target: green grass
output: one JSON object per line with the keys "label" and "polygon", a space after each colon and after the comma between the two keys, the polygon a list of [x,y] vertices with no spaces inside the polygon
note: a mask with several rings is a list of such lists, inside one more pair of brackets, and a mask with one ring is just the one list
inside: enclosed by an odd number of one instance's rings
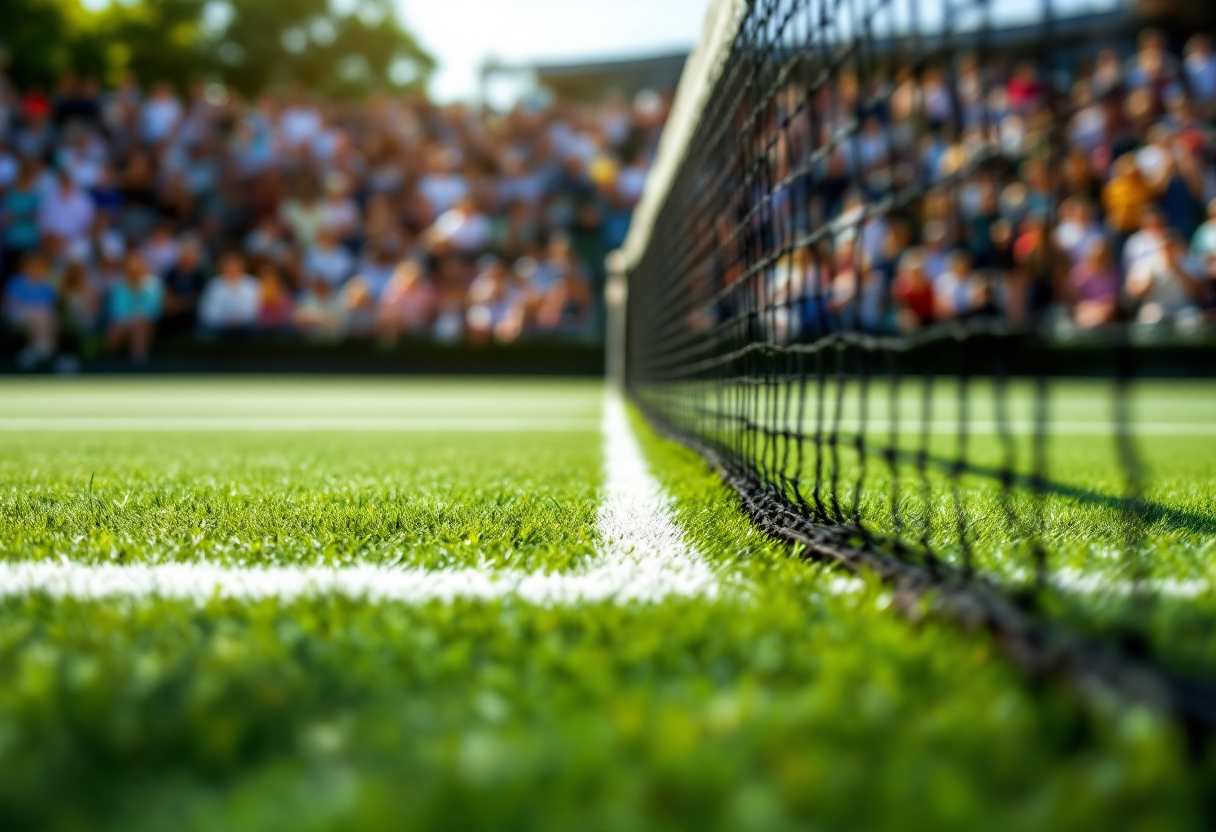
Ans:
{"label": "green grass", "polygon": [[[1188,761],[1176,730],[1143,710],[1116,706],[1084,711],[1066,692],[1021,678],[986,639],[930,620],[913,626],[894,614],[880,586],[836,593],[832,575],[758,535],[738,513],[734,499],[694,455],[655,436],[636,423],[652,470],[672,494],[680,526],[704,555],[730,572],[732,588],[715,601],[673,599],[654,605],[534,607],[516,601],[370,605],[341,597],[282,602],[56,601],[40,595],[0,600],[0,824],[8,829],[746,829],[1200,829],[1213,773]],[[215,560],[236,564],[369,562],[567,571],[592,554],[602,467],[598,384],[287,381],[126,382],[0,383],[0,417],[90,414],[292,414],[564,417],[589,420],[590,430],[466,433],[0,432],[0,559],[62,558],[92,562]],[[1174,491],[1202,494],[1204,461],[1180,447]],[[1181,560],[1201,558],[1203,535],[1197,532]]]}

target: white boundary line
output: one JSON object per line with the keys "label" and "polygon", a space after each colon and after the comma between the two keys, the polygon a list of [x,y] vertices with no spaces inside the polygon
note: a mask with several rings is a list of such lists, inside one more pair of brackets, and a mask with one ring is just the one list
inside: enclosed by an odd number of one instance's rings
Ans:
{"label": "white boundary line", "polygon": [[79,417],[28,416],[24,417],[0,417],[0,432],[99,432],[130,431],[303,432],[314,431],[484,433],[501,432],[592,432],[601,426],[594,418],[493,417],[366,417],[350,416],[316,417],[280,416],[270,417],[184,416],[101,416]]}
{"label": "white boundary line", "polygon": [[245,600],[276,598],[283,600],[334,594],[376,602],[451,602],[458,599],[490,601],[511,597],[542,605],[594,602],[657,602],[671,596],[715,597],[719,582],[707,562],[686,546],[670,507],[670,498],[649,471],[630,426],[624,405],[618,395],[609,394],[605,400],[602,423],[605,461],[604,494],[597,521],[601,550],[591,562],[568,573],[489,572],[472,568],[439,570],[403,569],[377,565],[341,567],[236,567],[202,563],[134,564],[78,564],[67,561],[0,562],[0,597],[42,592],[58,598],[91,599],[150,596],[204,603],[214,597]]}

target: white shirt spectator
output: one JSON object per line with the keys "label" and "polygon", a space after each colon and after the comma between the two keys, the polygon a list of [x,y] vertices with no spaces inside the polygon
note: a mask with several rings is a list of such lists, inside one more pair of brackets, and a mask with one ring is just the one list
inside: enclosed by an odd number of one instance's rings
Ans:
{"label": "white shirt spectator", "polygon": [[320,228],[331,232],[340,238],[344,239],[359,231],[360,219],[359,211],[354,201],[348,198],[337,198],[329,197],[322,202]]}
{"label": "white shirt spectator", "polygon": [[621,169],[617,176],[617,186],[619,194],[631,203],[636,203],[641,196],[645,185],[648,169],[645,165],[638,161]]}
{"label": "white shirt spectator", "polygon": [[284,204],[280,212],[283,222],[291,232],[296,243],[301,246],[308,247],[314,244],[318,233],[322,228],[324,217],[321,203],[317,201],[290,200]]}
{"label": "white shirt spectator", "polygon": [[1157,255],[1141,259],[1128,275],[1128,287],[1148,286],[1141,300],[1143,305],[1136,319],[1145,323],[1155,323],[1163,317],[1172,317],[1191,309],[1194,305],[1185,277],[1179,273],[1177,267],[1171,266],[1163,252]]}
{"label": "white shirt spectator", "polygon": [[156,274],[163,277],[165,273],[177,263],[179,252],[179,243],[170,235],[157,234],[147,241],[140,250],[150,270]]}
{"label": "white shirt spectator", "polygon": [[[15,156],[0,147],[0,189],[6,189],[12,185],[16,180],[19,172],[20,166]],[[3,112],[0,110],[0,131],[2,131],[3,120]],[[0,132],[0,140],[3,136],[2,132]]]}
{"label": "white shirt spectator", "polygon": [[1105,237],[1101,227],[1096,223],[1092,222],[1088,224],[1074,220],[1064,220],[1057,227],[1054,233],[1055,243],[1064,250],[1072,264],[1079,262],[1087,250],[1093,243],[1104,241]]}
{"label": "white shirt spectator", "polygon": [[351,274],[354,264],[352,255],[342,246],[318,244],[309,250],[304,261],[304,271],[309,278],[322,280],[331,286],[336,287],[346,280]]}
{"label": "white shirt spectator", "polygon": [[260,309],[261,295],[257,281],[249,275],[243,275],[237,281],[220,276],[213,278],[204,289],[199,305],[199,319],[204,326],[217,329],[248,327],[256,323]]}
{"label": "white shirt spectator", "polygon": [[484,249],[491,233],[491,224],[488,218],[479,212],[453,208],[439,216],[433,227],[434,233],[439,239],[447,241],[453,248],[460,252],[473,253]]}
{"label": "white shirt spectator", "polygon": [[61,238],[69,244],[86,240],[93,225],[95,211],[92,199],[83,191],[74,185],[68,188],[57,187],[45,193],[39,207],[38,225],[41,232]]}
{"label": "white shirt spectator", "polygon": [[58,161],[60,167],[67,171],[72,180],[81,188],[88,189],[97,185],[103,177],[104,163],[87,152],[76,148],[66,148],[60,153]]}
{"label": "white shirt spectator", "polygon": [[447,174],[438,173],[425,175],[419,182],[419,191],[426,199],[435,215],[441,214],[452,208],[459,200],[467,195],[469,191],[469,187],[464,177],[456,174]]}
{"label": "white shirt spectator", "polygon": [[1165,245],[1165,238],[1163,232],[1153,229],[1143,229],[1131,235],[1125,244],[1123,256],[1125,270],[1130,274],[1141,262],[1151,259],[1155,259],[1161,252]]}
{"label": "white shirt spectator", "polygon": [[1171,156],[1168,150],[1155,144],[1149,144],[1136,152],[1136,164],[1143,175],[1151,181],[1156,180],[1171,161]]}
{"label": "white shirt spectator", "polygon": [[169,137],[180,122],[182,115],[182,107],[175,97],[169,95],[164,97],[156,96],[148,99],[143,106],[140,116],[141,120],[142,135],[147,142],[155,144],[163,141]]}
{"label": "white shirt spectator", "polygon": [[289,149],[296,150],[310,144],[321,130],[322,122],[320,115],[315,108],[305,106],[290,106],[283,110],[280,119],[280,134],[284,143]]}
{"label": "white shirt spectator", "polygon": [[1188,82],[1192,93],[1198,101],[1205,102],[1216,100],[1216,54],[1210,51],[1202,52],[1194,50],[1185,58],[1185,69]]}

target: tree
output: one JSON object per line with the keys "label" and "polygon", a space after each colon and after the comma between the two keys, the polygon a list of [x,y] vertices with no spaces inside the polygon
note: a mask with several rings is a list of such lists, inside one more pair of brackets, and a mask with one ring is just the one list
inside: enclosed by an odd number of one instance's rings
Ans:
{"label": "tree", "polygon": [[60,75],[70,69],[86,75],[101,75],[107,70],[106,43],[97,26],[97,15],[88,11],[76,0],[3,0],[4,22],[0,27],[0,48],[7,52],[10,60],[9,72],[15,81],[22,86],[51,87]]}
{"label": "tree", "polygon": [[271,86],[300,85],[316,93],[339,98],[358,97],[377,87],[403,87],[426,82],[435,62],[402,27],[388,0],[353,0],[343,3],[320,0],[211,0],[204,11],[212,26],[204,35],[209,41],[209,51],[216,56],[219,76],[245,94],[251,94]]}
{"label": "tree", "polygon": [[356,98],[378,88],[404,88],[424,85],[434,66],[434,61],[401,25],[389,0],[116,0],[97,12],[88,10],[77,0],[5,0],[5,25],[0,28],[0,44],[12,57],[11,74],[20,85],[51,85],[58,76],[69,69],[114,80],[129,69],[146,81],[164,79],[182,87],[195,78],[204,77],[226,82],[248,96],[270,87],[301,86],[326,97]]}

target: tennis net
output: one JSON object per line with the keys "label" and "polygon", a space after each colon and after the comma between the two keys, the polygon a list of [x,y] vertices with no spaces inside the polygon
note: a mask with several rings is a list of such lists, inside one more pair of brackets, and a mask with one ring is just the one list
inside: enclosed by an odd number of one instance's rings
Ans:
{"label": "tennis net", "polygon": [[[1209,339],[1210,274],[1176,262],[1195,225],[1165,195],[1173,181],[1131,206],[1125,198],[1158,147],[1208,177],[1216,173],[1209,136],[1184,150],[1187,117],[1209,132],[1216,106],[1190,83],[1175,52],[1192,44],[1148,29],[1124,3],[1084,14],[1056,12],[1050,0],[1037,5],[976,0],[718,0],[710,10],[703,38],[690,58],[619,265],[627,290],[622,359],[625,389],[653,424],[701,452],[720,468],[760,527],[840,560],[933,587],[982,584],[997,612],[1027,624],[1003,599],[1072,579],[1055,553],[1072,538],[1101,534],[1123,560],[1117,573],[1136,595],[1150,585],[1151,567],[1140,544],[1146,519],[1141,453],[1133,434],[1130,391],[1143,337]],[[1103,491],[1067,484],[1048,465],[1074,433],[1088,448]],[[1060,501],[1098,513],[1089,526],[1059,508]],[[1157,280],[1176,266],[1175,296],[1166,299]],[[1057,388],[1055,375],[1080,372],[1092,380]],[[1203,208],[1196,191],[1189,206],[1197,224]]]}
{"label": "tennis net", "polygon": [[[1021,543],[1017,558],[1002,558],[1007,571],[1045,581],[1048,570],[1042,495],[1053,488],[1047,469],[1049,372],[1059,360],[1055,331],[1083,333],[1109,385],[1109,407],[1093,426],[1111,434],[1121,481],[1119,526],[1131,535],[1138,525],[1141,462],[1131,436],[1126,394],[1134,353],[1124,321],[1135,312],[1114,290],[1077,303],[1069,290],[1075,263],[1113,263],[1120,240],[1101,234],[1094,206],[1069,178],[1078,120],[1100,97],[1076,20],[1055,17],[1049,3],[1004,20],[998,3],[980,0],[759,0],[714,4],[703,41],[690,59],[653,174],[625,250],[628,277],[627,386],[655,422],[710,455],[771,522],[793,522],[923,563],[949,563],[970,576],[977,542],[1013,539]],[[1083,24],[1130,36],[1130,19],[1097,14]],[[1082,247],[1068,235],[1092,235]]]}

